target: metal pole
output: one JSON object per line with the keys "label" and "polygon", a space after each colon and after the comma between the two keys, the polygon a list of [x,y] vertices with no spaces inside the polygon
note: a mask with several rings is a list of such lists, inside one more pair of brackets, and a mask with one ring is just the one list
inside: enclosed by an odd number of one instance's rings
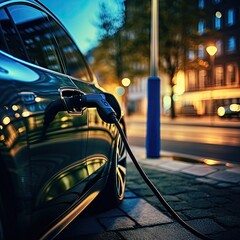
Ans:
{"label": "metal pole", "polygon": [[147,158],[158,158],[160,155],[160,78],[157,77],[158,73],[158,57],[159,51],[158,53],[159,47],[158,49],[159,41],[159,31],[158,33],[159,25],[158,27],[159,14],[158,10],[159,8],[159,4],[158,0],[152,0],[151,5],[151,50],[150,54],[151,58],[150,67],[150,72],[151,76],[148,79],[148,96],[147,123],[146,146]]}
{"label": "metal pole", "polygon": [[210,91],[211,95],[211,114],[210,112],[211,125],[213,125],[214,121],[214,104],[213,95],[213,91],[212,87],[213,88],[215,84],[215,68],[214,63],[215,59],[215,55],[210,55],[211,69],[211,91],[210,89],[211,93]]}

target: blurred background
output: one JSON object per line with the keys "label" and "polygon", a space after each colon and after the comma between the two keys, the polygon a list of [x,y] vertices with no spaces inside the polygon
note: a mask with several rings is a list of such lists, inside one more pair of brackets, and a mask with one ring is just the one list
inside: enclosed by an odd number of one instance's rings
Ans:
{"label": "blurred background", "polygon": [[[240,73],[239,69],[240,63],[240,11],[238,2],[233,0],[226,1],[220,0],[159,0],[159,76],[161,80],[161,114],[173,119],[179,116],[203,116],[227,118],[235,120],[240,117]],[[145,115],[147,110],[147,80],[150,70],[151,0],[142,1],[140,5],[138,0],[105,0],[87,1],[83,0],[55,1],[42,0],[42,2],[56,14],[68,29],[91,65],[101,84],[106,90],[117,95],[124,105],[128,116],[135,113]]]}

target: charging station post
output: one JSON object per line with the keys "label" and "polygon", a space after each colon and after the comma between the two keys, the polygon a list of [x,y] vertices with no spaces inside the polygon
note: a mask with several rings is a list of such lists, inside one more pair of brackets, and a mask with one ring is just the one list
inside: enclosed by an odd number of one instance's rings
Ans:
{"label": "charging station post", "polygon": [[148,78],[147,86],[148,88],[147,94],[148,98],[147,111],[147,123],[146,146],[146,152],[148,158],[158,158],[160,155],[160,144],[161,146],[160,139],[160,79],[158,76],[158,57],[159,51],[158,47],[159,43],[159,31],[158,27],[159,13],[159,7],[158,0],[152,0],[151,3],[151,50],[150,54],[151,58],[150,67],[150,73],[151,77]]}

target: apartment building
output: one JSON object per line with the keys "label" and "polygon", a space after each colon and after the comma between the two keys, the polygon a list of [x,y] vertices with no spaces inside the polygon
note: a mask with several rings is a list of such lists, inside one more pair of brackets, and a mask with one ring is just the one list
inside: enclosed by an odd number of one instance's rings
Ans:
{"label": "apartment building", "polygon": [[[216,115],[218,107],[228,105],[232,103],[240,103],[240,11],[240,6],[238,1],[232,0],[199,0],[198,5],[200,12],[197,30],[200,44],[189,50],[187,56],[188,60],[195,62],[191,67],[186,67],[176,80],[177,84],[175,88],[175,95],[176,111],[177,115]],[[146,113],[146,104],[147,98],[146,94],[147,82],[147,78],[139,78],[136,76],[135,83],[129,87],[128,96],[129,105],[134,112]],[[161,98],[162,114],[167,114],[170,107],[169,102],[170,88],[168,84],[168,79],[160,72],[161,84]],[[216,47],[216,53],[210,56],[207,50],[208,45]]]}
{"label": "apartment building", "polygon": [[[193,60],[198,59],[199,65],[191,69],[190,68],[185,70],[185,91],[181,97],[178,105],[185,106],[194,106],[194,107],[198,115],[215,115],[219,106],[224,106],[233,103],[240,103],[240,18],[240,6],[237,0],[199,0],[199,7],[203,14],[199,17],[198,30],[199,36],[202,40],[197,49],[189,50],[188,57]],[[216,47],[216,53],[211,56],[206,49],[209,45]]]}

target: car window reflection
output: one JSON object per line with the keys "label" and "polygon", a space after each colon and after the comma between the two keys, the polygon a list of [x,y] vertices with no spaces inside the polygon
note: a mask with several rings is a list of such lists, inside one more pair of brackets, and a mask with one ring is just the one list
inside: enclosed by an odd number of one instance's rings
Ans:
{"label": "car window reflection", "polygon": [[86,81],[91,81],[87,68],[82,56],[74,42],[71,39],[68,35],[58,23],[51,18],[49,16],[49,20],[51,24],[55,36],[63,56],[66,67],[67,73],[68,74],[76,78]]}
{"label": "car window reflection", "polygon": [[1,9],[0,16],[0,24],[4,41],[0,41],[3,43],[4,42],[5,44],[1,46],[1,49],[6,51],[14,56],[24,60],[28,60],[28,59],[27,55],[20,38],[19,34],[16,30],[14,25],[9,16],[3,9]]}
{"label": "car window reflection", "polygon": [[37,65],[59,72],[63,72],[57,52],[55,44],[54,36],[52,34],[50,30],[50,26],[46,15],[42,12],[29,6],[18,5],[16,6],[12,6],[8,8],[11,15],[23,40],[26,50],[31,62]]}

